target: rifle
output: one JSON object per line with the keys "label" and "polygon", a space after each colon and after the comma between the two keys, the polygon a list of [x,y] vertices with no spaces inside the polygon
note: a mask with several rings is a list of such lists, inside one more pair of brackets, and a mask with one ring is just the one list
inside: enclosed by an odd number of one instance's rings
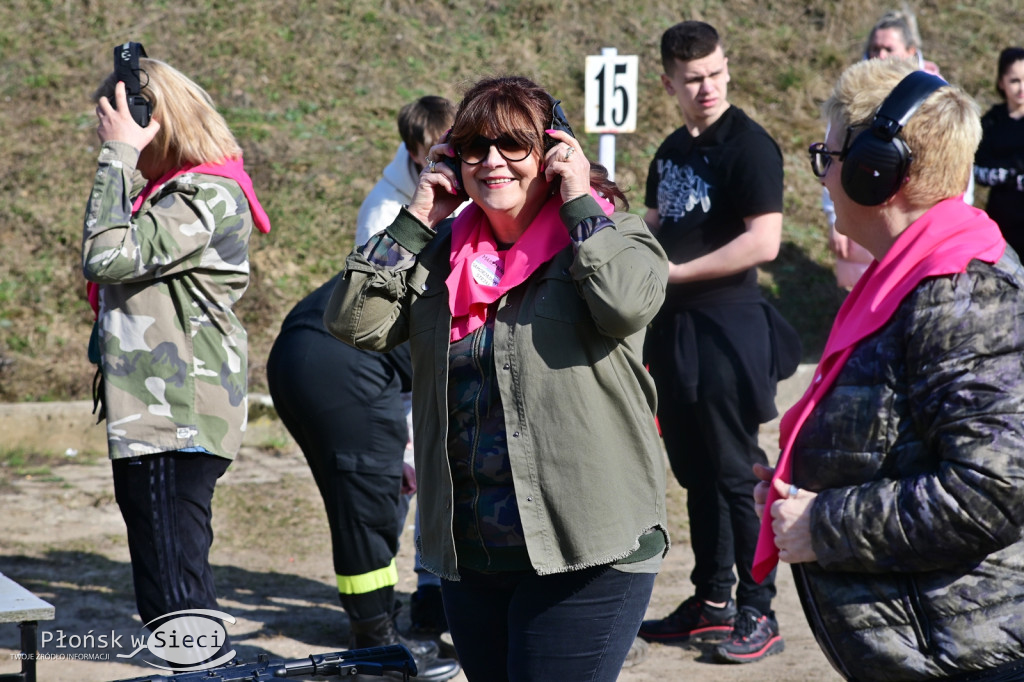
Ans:
{"label": "rifle", "polygon": [[268,654],[259,654],[257,662],[246,664],[236,660],[216,668],[192,671],[175,674],[157,674],[119,681],[124,682],[227,682],[240,681],[257,682],[263,680],[311,676],[342,678],[358,674],[381,676],[386,672],[393,671],[402,673],[405,681],[417,674],[416,664],[409,650],[401,643],[384,646],[349,650],[324,654],[314,654],[304,659],[281,660],[269,658]]}

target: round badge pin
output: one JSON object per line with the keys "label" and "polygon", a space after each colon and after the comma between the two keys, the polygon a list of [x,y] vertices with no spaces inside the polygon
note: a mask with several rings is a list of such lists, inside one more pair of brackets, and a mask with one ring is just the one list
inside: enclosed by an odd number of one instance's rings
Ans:
{"label": "round badge pin", "polygon": [[473,260],[471,268],[473,277],[476,282],[482,285],[489,286],[495,286],[499,284],[504,273],[504,262],[497,254],[487,253],[479,256]]}

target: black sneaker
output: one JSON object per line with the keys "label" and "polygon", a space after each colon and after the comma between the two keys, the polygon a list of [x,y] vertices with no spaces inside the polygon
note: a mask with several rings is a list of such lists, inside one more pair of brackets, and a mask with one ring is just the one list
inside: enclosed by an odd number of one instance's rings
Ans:
{"label": "black sneaker", "polygon": [[732,632],[736,612],[735,603],[731,599],[723,607],[713,607],[695,596],[687,599],[671,614],[664,619],[643,621],[638,634],[643,639],[654,642],[709,641],[718,641],[724,639]]}
{"label": "black sneaker", "polygon": [[740,663],[754,662],[768,656],[782,652],[785,648],[774,614],[768,615],[760,613],[757,609],[749,606],[742,606],[736,618],[732,634],[722,643],[715,648],[714,655],[719,662]]}

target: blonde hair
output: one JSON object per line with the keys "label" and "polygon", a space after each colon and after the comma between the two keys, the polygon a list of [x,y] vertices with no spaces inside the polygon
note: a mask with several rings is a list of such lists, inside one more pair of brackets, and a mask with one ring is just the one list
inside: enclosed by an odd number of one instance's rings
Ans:
{"label": "blonde hair", "polygon": [[[202,87],[173,67],[159,60],[144,58],[139,60],[142,94],[152,102],[152,117],[158,120],[161,127],[149,148],[161,158],[170,160],[175,167],[188,164],[215,163],[242,156],[242,149],[222,116],[218,113],[210,96]],[[104,96],[114,104],[114,89],[117,82],[116,74],[110,74],[93,94],[94,102]]]}
{"label": "blonde hair", "polygon": [[[976,102],[959,87],[947,85],[930,94],[910,119],[899,135],[910,149],[913,160],[909,167],[908,180],[901,190],[912,207],[927,208],[942,200],[960,195],[966,190],[970,178],[975,153],[981,138],[980,110]],[[867,129],[884,100],[902,79],[917,69],[915,60],[863,60],[847,68],[840,77],[831,96],[822,107],[826,120],[837,130],[850,130],[850,140]]]}
{"label": "blonde hair", "polygon": [[921,40],[915,15],[905,2],[901,9],[888,11],[878,20],[869,33],[865,42],[864,51],[865,58],[869,58],[873,40],[878,30],[895,29],[899,31],[905,47],[910,53],[919,53],[921,46]]}

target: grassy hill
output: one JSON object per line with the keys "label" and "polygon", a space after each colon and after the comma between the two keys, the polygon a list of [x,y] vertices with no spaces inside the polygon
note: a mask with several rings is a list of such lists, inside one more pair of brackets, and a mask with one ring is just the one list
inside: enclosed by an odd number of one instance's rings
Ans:
{"label": "grassy hill", "polygon": [[[92,320],[80,272],[81,217],[99,151],[89,94],[111,69],[112,45],[130,39],[142,41],[150,55],[175,65],[209,90],[242,143],[248,169],[274,225],[272,234],[252,236],[252,284],[239,309],[250,335],[251,390],[265,391],[264,361],[282,318],[294,302],[339,269],[351,245],[357,208],[398,146],[394,115],[402,104],[424,94],[441,94],[457,101],[467,85],[482,76],[514,72],[531,76],[557,95],[581,135],[585,57],[609,46],[640,58],[638,132],[617,139],[617,181],[627,189],[635,211],[642,211],[647,165],[659,142],[681,122],[674,103],[660,88],[659,38],[665,27],[690,17],[716,24],[726,41],[731,73],[730,100],[762,123],[782,146],[787,166],[783,254],[762,272],[765,289],[802,332],[809,361],[817,356],[841,295],[834,286],[820,208],[820,188],[807,165],[805,147],[823,136],[818,107],[843,66],[859,58],[865,32],[890,4],[876,1],[774,0],[607,1],[581,0],[351,0],[342,2],[279,0],[232,2],[221,0],[6,0],[0,12],[0,401],[86,398],[93,373],[84,353]],[[930,0],[915,5],[927,55],[986,108],[992,103],[996,54],[1004,46],[1022,42],[1020,12],[1010,0]],[[597,136],[583,136],[584,148],[596,159]]]}

